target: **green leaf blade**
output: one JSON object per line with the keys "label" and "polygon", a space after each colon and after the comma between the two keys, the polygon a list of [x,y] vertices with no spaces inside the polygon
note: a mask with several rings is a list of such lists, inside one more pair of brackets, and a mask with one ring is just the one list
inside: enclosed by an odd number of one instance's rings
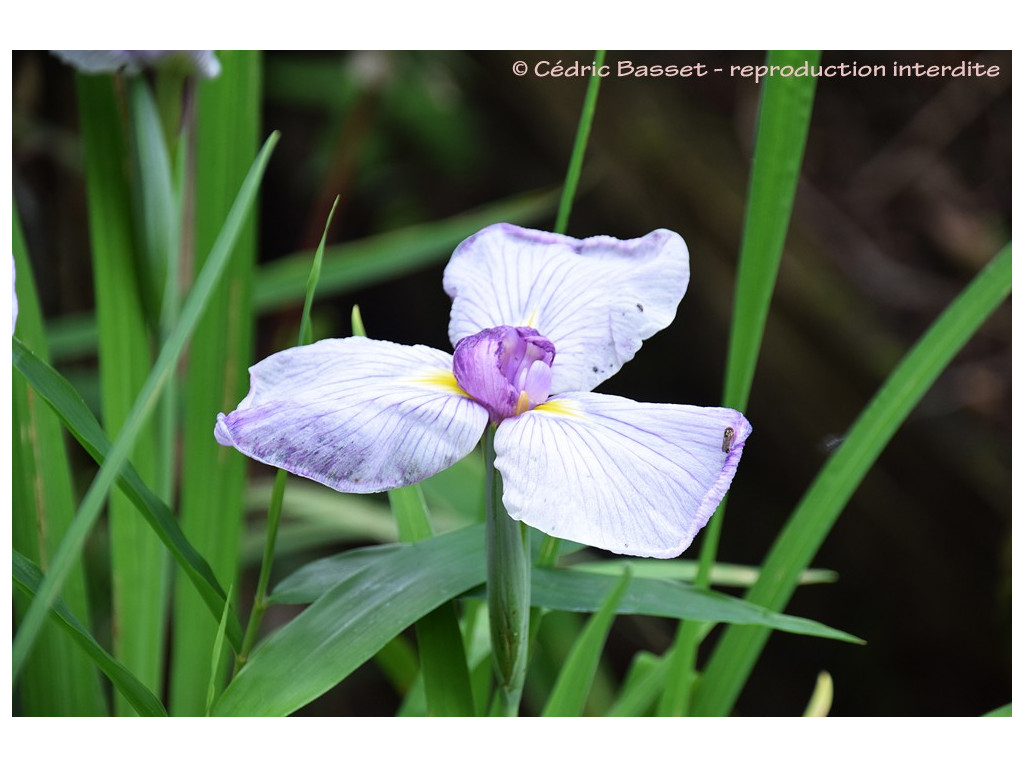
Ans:
{"label": "green leaf blade", "polygon": [[[439,607],[416,622],[416,632],[428,714],[438,716],[471,716],[474,711],[472,688],[456,608],[451,602]],[[419,483],[387,492],[401,540],[405,542],[421,541],[434,535],[423,492]]]}
{"label": "green leaf blade", "polygon": [[453,602],[446,602],[416,622],[416,632],[427,707],[427,714],[431,716],[473,716],[475,711],[473,692],[456,607]]}
{"label": "green leaf blade", "polygon": [[991,711],[982,716],[986,717],[1012,717],[1012,704],[1006,704]]}
{"label": "green leaf blade", "polygon": [[[77,81],[86,175],[96,306],[102,414],[106,430],[114,435],[128,422],[134,402],[146,383],[152,361],[150,323],[156,308],[147,306],[144,299],[156,300],[154,288],[136,249],[131,188],[126,172],[129,149],[114,78],[79,75]],[[110,498],[109,521],[114,624],[118,629],[114,638],[115,655],[146,685],[159,691],[162,681],[165,609],[169,586],[164,552],[159,542],[120,491],[115,491]],[[139,422],[130,459],[147,483],[156,483],[160,471],[156,429],[150,420]],[[117,708],[120,714],[134,713],[129,704],[118,697]]]}
{"label": "green leaf blade", "polygon": [[575,642],[542,713],[546,717],[581,716],[583,712],[586,700],[594,680],[605,643],[620,602],[630,583],[632,575],[628,569],[609,593],[599,609],[589,621]]}
{"label": "green leaf blade", "polygon": [[403,545],[329,589],[299,616],[263,642],[221,696],[212,713],[217,716],[279,716],[288,715],[334,686],[385,646],[397,634],[440,605],[483,582],[482,526],[476,526],[411,544]]}
{"label": "green leaf blade", "polygon": [[[248,391],[248,368],[252,361],[254,317],[252,308],[253,274],[255,267],[257,206],[255,202],[237,221],[237,236],[226,260],[223,278],[214,290],[190,344],[188,367],[183,387],[181,529],[206,558],[221,584],[238,584],[246,460],[239,452],[219,446],[212,435],[217,413],[230,411]],[[261,54],[254,51],[218,51],[222,69],[220,77],[199,83],[196,94],[194,245],[197,271],[216,258],[214,253],[239,188],[248,173],[259,146],[260,100],[262,74]],[[207,659],[217,634],[217,619],[195,616],[202,609],[191,590],[177,590],[173,608],[174,622],[170,706],[174,715],[202,716],[205,712],[209,669],[191,662],[197,658]]]}
{"label": "green leaf blade", "polygon": [[[742,411],[746,407],[760,350],[763,333],[789,227],[816,90],[816,77],[775,77],[764,80],[738,270],[725,383],[724,404]],[[812,66],[820,62],[820,51],[770,51],[769,66],[800,66],[806,61]]]}
{"label": "green leaf blade", "polygon": [[[805,494],[767,556],[759,580],[746,596],[749,601],[778,611],[784,607],[793,592],[799,572],[809,564],[851,496],[890,439],[946,366],[986,319],[1005,300],[1011,289],[1011,245],[1007,245],[943,312],[897,366],[856,421],[840,448],[834,453]],[[724,715],[730,711],[771,631],[757,627],[729,627],[716,648],[695,699],[695,714]]]}
{"label": "green leaf blade", "polygon": [[606,52],[602,49],[595,52],[593,73],[589,80],[566,175],[561,194],[554,232],[566,235],[569,217],[582,170],[583,162],[596,108],[597,100],[602,79],[599,73],[604,61]]}
{"label": "green leaf blade", "polygon": [[[184,571],[214,616],[219,616],[223,611],[225,594],[208,564],[185,537],[168,507],[147,487],[131,464],[127,464],[117,480],[120,489],[132,502]],[[97,463],[102,464],[112,447],[110,441],[83,400],[69,383],[15,338],[13,345],[13,364],[35,391],[48,405],[72,435]],[[237,647],[242,636],[236,619],[228,625],[227,635],[232,645]]]}
{"label": "green leaf blade", "polygon": [[[737,276],[724,389],[723,404],[741,411],[746,409],[771,301],[789,227],[816,90],[816,77],[777,77],[765,79],[762,89]],[[695,672],[696,649],[702,635],[700,626],[680,626],[669,656],[668,683],[658,711],[663,715],[682,715],[688,713]],[[704,532],[697,583],[706,587],[716,557],[724,519],[724,500]],[[816,64],[820,59],[820,51],[769,51],[769,66]]]}
{"label": "green leaf blade", "polygon": [[104,499],[124,465],[146,418],[152,411],[161,388],[171,373],[196,323],[209,301],[245,217],[253,201],[271,152],[278,139],[278,134],[271,134],[245,180],[204,268],[184,305],[180,318],[165,344],[122,430],[119,434],[107,458],[86,494],[66,535],[62,541],[16,636],[12,653],[13,677],[16,679],[37,637],[48,610],[78,558],[88,534],[100,513]]}
{"label": "green leaf blade", "polygon": [[[48,562],[71,523],[75,509],[72,477],[60,424],[21,377],[16,375],[12,379],[12,407],[11,534],[15,550],[29,553],[39,562]],[[99,716],[107,713],[95,667],[77,651],[71,640],[55,628],[47,627],[27,664],[21,683],[15,694],[23,714],[33,716]],[[45,358],[47,352],[42,317],[34,280],[17,213],[13,211],[13,249],[16,265],[16,292],[20,303],[14,346],[23,343]],[[71,571],[62,594],[68,606],[86,622],[90,614],[84,566],[79,562]],[[28,608],[29,600],[19,592],[13,599],[15,620],[20,621]]]}
{"label": "green leaf blade", "polygon": [[[778,613],[758,605],[723,594],[669,581],[634,578],[618,605],[616,613],[646,615],[709,622],[756,625],[801,634],[855,643],[864,642],[855,636],[810,620]],[[554,610],[592,613],[599,610],[604,598],[619,580],[615,576],[541,568],[535,568],[533,574],[533,605]]]}
{"label": "green leaf blade", "polygon": [[[458,243],[488,225],[497,222],[507,222],[525,225],[541,220],[555,209],[557,198],[554,192],[535,191],[500,200],[441,221],[425,223],[326,248],[319,285],[323,296],[336,295],[388,280],[427,266],[444,262]],[[298,252],[256,269],[253,298],[254,311],[264,313],[302,302],[309,274],[309,264],[314,252]],[[53,319],[47,327],[55,359],[78,355],[96,347],[96,319],[87,313]]]}
{"label": "green leaf blade", "polygon": [[[780,614],[731,596],[661,579],[634,578],[616,608],[617,614],[636,614],[714,622],[757,624],[795,633],[857,643],[863,641],[849,634],[806,619]],[[335,585],[397,556],[409,544],[389,544],[358,549],[310,563],[283,580],[274,591],[271,600],[282,603],[306,603],[321,599]],[[531,604],[536,607],[581,613],[593,613],[599,610],[604,600],[619,581],[619,576],[569,570],[534,567],[532,571]],[[448,547],[434,542],[451,540],[457,536],[479,561],[479,567],[483,568],[483,525],[478,524],[420,542],[419,546]]]}
{"label": "green leaf blade", "polygon": [[[416,623],[416,628],[427,713],[438,716],[468,716],[474,713],[473,695],[457,613],[454,604],[444,604],[425,616]],[[419,484],[408,486],[388,491],[388,499],[397,525],[400,542],[415,542],[430,538],[433,532],[424,494]],[[367,336],[358,306],[354,306],[352,313],[353,335]],[[319,275],[324,243],[322,240],[314,264],[314,272]],[[310,305],[310,297],[308,291],[303,321]]]}
{"label": "green leaf blade", "polygon": [[[94,661],[96,665],[111,681],[117,691],[133,708],[136,713],[143,716],[167,716],[167,712],[154,694],[101,646],[68,608],[64,601],[58,598],[50,609],[52,618],[60,624],[69,639],[80,647]],[[34,595],[42,578],[42,573],[34,563],[15,550],[13,554],[13,584],[26,594]]]}
{"label": "green leaf blade", "polygon": [[[441,221],[416,225],[352,242],[326,248],[318,286],[319,296],[334,295],[406,274],[416,269],[445,261],[458,243],[488,225],[497,222],[528,223],[549,214],[554,209],[555,195],[550,192],[532,192],[494,203]],[[259,313],[301,301],[304,295],[312,252],[302,252],[278,260],[260,269],[254,289],[254,306]]]}

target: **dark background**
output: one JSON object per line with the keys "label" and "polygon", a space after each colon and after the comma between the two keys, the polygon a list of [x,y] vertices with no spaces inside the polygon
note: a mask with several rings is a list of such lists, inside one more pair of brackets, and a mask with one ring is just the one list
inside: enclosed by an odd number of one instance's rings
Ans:
{"label": "dark background", "polygon": [[[732,490],[720,553],[723,561],[757,564],[832,449],[897,361],[959,291],[1010,238],[1011,58],[1008,52],[886,52],[825,52],[822,63],[885,64],[890,76],[820,79],[796,206],[747,415],[755,428]],[[915,410],[854,496],[813,564],[839,572],[837,583],[800,588],[787,610],[863,636],[863,647],[775,633],[736,708],[743,715],[800,714],[821,669],[834,676],[836,715],[977,715],[1010,701],[1011,313],[1009,301],[989,320]],[[513,75],[514,61],[590,62],[590,52],[533,52],[323,53],[272,52],[265,56],[265,130],[283,133],[262,190],[261,260],[268,261],[316,244],[333,195],[343,195],[330,240],[339,242],[444,217],[514,194],[562,183],[587,80]],[[635,237],[662,226],[682,233],[691,252],[691,285],[672,326],[646,342],[638,357],[599,390],[648,401],[719,405],[758,92],[755,82],[720,74],[697,78],[604,78],[582,181],[567,234]],[[14,53],[14,189],[48,317],[86,311],[93,305],[72,72],[44,52]],[[319,302],[317,335],[346,335],[354,301],[375,337],[447,348],[448,299],[441,289],[442,262],[387,284]],[[609,656],[622,669],[638,647],[661,652],[672,638],[673,624],[651,619],[619,619]],[[764,52],[610,52],[607,63],[732,65],[764,63]],[[891,77],[892,62],[938,64],[980,61],[1001,66],[998,78]],[[369,668],[342,686],[349,695],[314,713],[386,714],[395,706],[355,688],[379,684]],[[257,359],[294,336],[294,309],[261,319]]]}

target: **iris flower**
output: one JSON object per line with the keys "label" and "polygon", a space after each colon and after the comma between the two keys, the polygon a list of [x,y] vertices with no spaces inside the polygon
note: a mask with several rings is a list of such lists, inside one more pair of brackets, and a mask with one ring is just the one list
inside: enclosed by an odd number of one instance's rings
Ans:
{"label": "iris flower", "polygon": [[473,451],[488,424],[494,424],[495,467],[503,479],[503,504],[511,517],[549,534],[622,554],[666,558],[682,553],[711,516],[731,483],[751,427],[742,414],[729,408],[643,403],[591,391],[632,359],[644,340],[671,323],[689,280],[687,246],[678,234],[661,228],[641,238],[622,241],[604,235],[581,240],[500,223],[484,229],[458,246],[445,270],[443,287],[453,300],[449,328],[454,353],[358,337],[326,340],[276,353],[251,368],[251,390],[233,413],[217,415],[216,440],[250,457],[344,492],[371,493],[413,484],[449,467]]}

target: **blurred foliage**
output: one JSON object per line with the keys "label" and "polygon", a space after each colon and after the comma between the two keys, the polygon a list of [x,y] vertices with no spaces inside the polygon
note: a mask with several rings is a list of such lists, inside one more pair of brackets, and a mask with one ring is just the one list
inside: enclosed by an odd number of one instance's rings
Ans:
{"label": "blurred foliage", "polygon": [[[819,81],[801,183],[747,415],[756,428],[734,488],[719,557],[728,562],[757,564],[809,482],[896,360],[1010,236],[1010,52],[825,52],[823,62],[958,64],[962,60],[998,63],[1004,74],[995,78],[835,78]],[[1005,304],[953,362],[869,474],[813,565],[839,573],[837,583],[802,588],[787,610],[864,637],[867,647],[774,635],[737,706],[740,714],[800,713],[824,668],[835,683],[831,715],[975,715],[1010,700],[1010,303]],[[263,126],[283,132],[263,188],[259,241],[262,264],[316,245],[334,196],[341,195],[329,242],[336,244],[454,215],[512,195],[561,183],[587,81],[512,75],[513,61],[589,61],[589,54],[569,52],[303,53],[267,53]],[[711,74],[702,78],[606,78],[568,234],[632,237],[662,226],[681,232],[690,246],[693,280],[673,325],[658,335],[602,390],[646,401],[718,404],[757,100],[754,80]],[[92,295],[82,164],[71,71],[43,52],[15,52],[13,82],[13,184],[47,319],[91,313]],[[448,299],[441,288],[442,259],[403,278],[320,301],[313,309],[317,336],[348,335],[351,304],[359,303],[375,337],[447,348]],[[619,617],[610,636],[597,693],[621,679],[637,647],[661,652],[670,642],[673,624],[657,618]],[[305,710],[312,714],[386,714],[398,706],[382,672],[370,664]],[[762,52],[609,52],[608,63],[733,65],[761,63]],[[298,311],[284,308],[262,317],[254,359],[293,343]],[[60,370],[86,395],[97,390],[95,362],[88,353],[65,359]],[[297,535],[308,553],[331,554],[344,536],[328,536],[319,548]],[[73,454],[85,483],[92,469],[80,454]],[[544,701],[527,688],[526,703]],[[103,604],[92,601],[101,626]]]}

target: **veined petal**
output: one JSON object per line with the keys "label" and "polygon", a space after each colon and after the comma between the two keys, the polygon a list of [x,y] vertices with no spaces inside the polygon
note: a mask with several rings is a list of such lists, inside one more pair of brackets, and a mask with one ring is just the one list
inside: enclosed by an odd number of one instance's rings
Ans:
{"label": "veined petal", "polygon": [[453,299],[449,333],[452,344],[487,328],[505,325],[532,327],[552,342],[558,352],[552,369],[552,392],[589,391],[619,370],[639,349],[643,341],[670,324],[689,281],[688,251],[680,235],[661,228],[641,238],[622,241],[605,235],[581,240],[504,224],[490,226],[458,245],[444,273],[444,289]]}
{"label": "veined petal", "polygon": [[328,340],[279,352],[250,368],[251,386],[249,394],[230,415],[218,414],[215,436],[222,445],[233,446],[247,456],[345,492],[368,493],[409,485],[446,469],[471,451],[480,438],[488,420],[487,410],[460,390],[451,372],[452,355],[423,346],[406,346],[384,341],[354,337]]}
{"label": "veined petal", "polygon": [[670,559],[682,553],[711,516],[731,483],[751,428],[744,416],[733,409],[639,403],[620,397],[590,393],[574,393],[559,397],[499,425],[495,437],[496,466],[503,477],[503,501],[510,516],[547,533],[617,553]]}

